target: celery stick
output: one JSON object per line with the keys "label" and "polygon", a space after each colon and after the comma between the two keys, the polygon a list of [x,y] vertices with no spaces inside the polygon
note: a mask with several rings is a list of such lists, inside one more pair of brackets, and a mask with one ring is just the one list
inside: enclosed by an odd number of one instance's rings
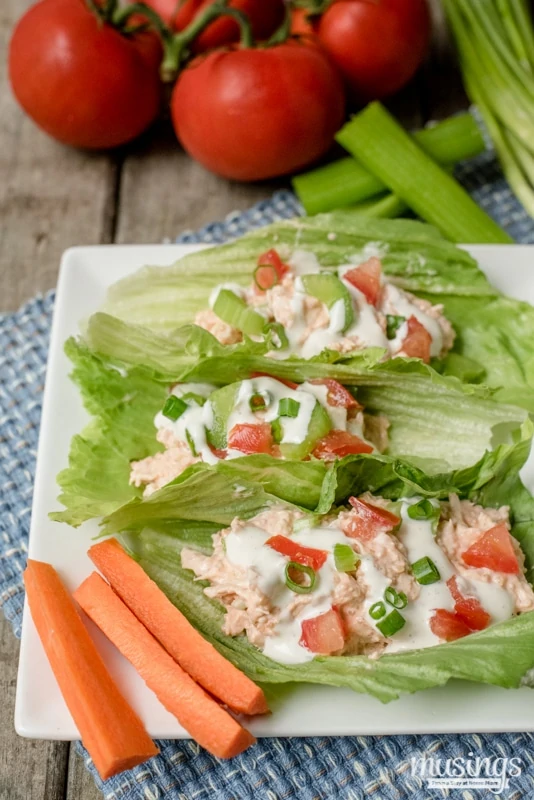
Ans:
{"label": "celery stick", "polygon": [[[383,183],[352,158],[347,157],[294,178],[292,184],[306,211],[310,215],[357,204],[384,192],[385,187]],[[453,117],[413,134],[423,149],[435,160],[446,165],[451,165],[476,155],[484,150],[484,141],[476,123],[470,114],[465,113]],[[350,130],[351,121],[340,131],[340,136]]]}
{"label": "celery stick", "polygon": [[513,241],[472,199],[462,187],[427,155],[381,104],[375,102],[369,105],[352,120],[350,134],[343,136],[342,144],[372,172],[378,176],[388,187],[411,207],[420,217],[433,224],[446,236],[455,242],[468,243],[486,242],[507,243]]}
{"label": "celery stick", "polygon": [[377,197],[374,197],[351,206],[352,209],[367,216],[377,218],[396,218],[402,216],[408,212],[409,208],[406,203],[394,194],[390,193],[386,193]]}

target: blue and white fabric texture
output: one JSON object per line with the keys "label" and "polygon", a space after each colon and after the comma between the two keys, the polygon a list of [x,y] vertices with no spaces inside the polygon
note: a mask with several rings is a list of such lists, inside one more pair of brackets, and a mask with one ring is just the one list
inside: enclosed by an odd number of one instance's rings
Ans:
{"label": "blue and white fabric texture", "polygon": [[[270,800],[357,800],[368,796],[381,800],[426,800],[430,797],[460,797],[467,800],[489,795],[489,791],[429,789],[427,782],[412,774],[411,760],[430,755],[444,763],[447,758],[478,756],[521,759],[521,773],[498,795],[509,800],[534,796],[534,737],[527,733],[488,735],[443,735],[284,739],[265,739],[231,762],[218,761],[190,741],[159,741],[161,754],[144,765],[101,783],[84,748],[77,745],[106,800],[243,800],[263,798]],[[35,461],[54,292],[27,302],[18,312],[0,315],[0,559],[0,604],[16,635],[20,636],[24,593],[22,575],[26,561]],[[534,242],[534,223],[513,196],[492,154],[488,152],[458,167],[457,176],[481,206],[520,242]],[[231,213],[223,222],[215,222],[198,231],[184,233],[175,241],[185,243],[220,243],[260,226],[303,213],[296,197],[288,191],[282,191],[244,212]]]}

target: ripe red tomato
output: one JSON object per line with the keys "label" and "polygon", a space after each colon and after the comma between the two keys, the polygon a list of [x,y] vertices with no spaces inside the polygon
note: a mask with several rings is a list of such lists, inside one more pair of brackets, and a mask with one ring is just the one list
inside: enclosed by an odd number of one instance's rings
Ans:
{"label": "ripe red tomato", "polygon": [[348,409],[355,409],[360,410],[364,408],[345,387],[336,380],[325,378],[327,379],[312,379],[309,383],[316,385],[324,385],[328,388],[327,397],[328,404],[334,407],[342,407]]}
{"label": "ripe red tomato", "polygon": [[371,257],[368,261],[346,272],[343,277],[364,295],[368,303],[372,305],[376,305],[379,298],[381,287],[381,262],[375,257]]}
{"label": "ripe red tomato", "polygon": [[[277,30],[284,20],[284,0],[231,0],[228,6],[240,10],[247,16],[251,24],[253,37],[257,41],[265,41]],[[203,52],[235,42],[240,40],[240,30],[238,22],[229,16],[221,16],[204,30],[195,41],[192,48],[195,53]],[[201,13],[208,7],[213,4],[214,0],[187,0],[181,5],[173,16],[176,6],[176,0],[150,0],[149,4],[154,7],[165,5],[170,9],[171,24],[175,30],[182,30],[186,27]]]}
{"label": "ripe red tomato", "polygon": [[300,544],[294,540],[282,535],[275,535],[266,541],[266,545],[275,550],[282,555],[287,556],[291,561],[308,566],[317,571],[323,566],[326,561],[328,555],[327,551],[308,547]]}
{"label": "ripe red tomato", "polygon": [[273,445],[271,427],[269,423],[260,423],[256,424],[244,423],[242,424],[236,424],[230,431],[228,437],[228,448],[240,451],[245,454],[259,454],[257,453],[271,454]]}
{"label": "ripe red tomato", "polygon": [[363,102],[382,98],[397,91],[411,79],[425,56],[430,36],[430,18],[426,0],[336,0],[314,24],[319,40],[343,75],[356,100]]}
{"label": "ripe red tomato", "polygon": [[386,509],[379,506],[374,505],[356,497],[350,497],[349,502],[355,511],[348,520],[344,528],[344,532],[348,537],[361,539],[363,541],[368,541],[372,539],[381,532],[390,532],[396,528],[401,521],[399,517]]}
{"label": "ripe red tomato", "polygon": [[66,144],[87,148],[108,148],[122,144],[136,137],[152,123],[159,111],[161,92],[159,73],[161,46],[155,34],[145,32],[126,37],[110,25],[104,24],[90,11],[82,0],[40,0],[18,22],[11,39],[9,51],[9,71],[12,88],[17,100],[33,121],[51,136]]}
{"label": "ripe red tomato", "polygon": [[430,334],[414,315],[407,320],[407,334],[402,343],[402,352],[408,357],[421,359],[426,363],[430,363],[432,338]]}
{"label": "ripe red tomato", "polygon": [[491,615],[485,610],[476,597],[462,595],[458,585],[458,581],[456,576],[452,576],[446,583],[455,602],[454,611],[471,630],[483,630],[491,623]]}
{"label": "ripe red tomato", "polygon": [[504,524],[500,523],[484,533],[461,555],[465,564],[477,568],[485,568],[507,574],[519,574],[521,570],[513,546],[510,533]]}
{"label": "ripe red tomato", "polygon": [[470,634],[471,630],[460,616],[454,612],[449,611],[445,609],[435,609],[433,615],[428,622],[431,630],[435,636],[448,642],[454,641]]}
{"label": "ripe red tomato", "polygon": [[325,655],[333,653],[342,649],[345,643],[345,633],[342,619],[337,609],[333,608],[328,611],[314,618],[303,620],[301,626],[302,635],[299,643],[312,652]]}
{"label": "ripe red tomato", "polygon": [[175,131],[185,150],[208,169],[224,177],[244,181],[260,180],[293,172],[305,167],[327,151],[344,118],[344,94],[340,77],[323,52],[295,41],[290,41],[280,45],[258,49],[234,49],[227,51],[216,51],[195,60],[180,74],[172,95],[171,112]]}
{"label": "ripe red tomato", "polygon": [[334,429],[316,443],[313,452],[314,457],[327,461],[337,460],[349,455],[364,454],[368,454],[373,452],[373,447],[355,435],[345,431]]}

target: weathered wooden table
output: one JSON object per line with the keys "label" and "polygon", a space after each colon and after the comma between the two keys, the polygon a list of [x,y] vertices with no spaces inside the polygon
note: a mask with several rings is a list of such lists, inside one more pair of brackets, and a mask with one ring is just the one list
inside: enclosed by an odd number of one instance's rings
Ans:
{"label": "weathered wooden table", "polygon": [[[70,150],[48,139],[17,109],[9,89],[4,56],[0,68],[0,311],[14,310],[27,299],[54,286],[61,252],[71,245],[159,242],[186,229],[195,229],[234,210],[243,209],[268,196],[276,188],[287,186],[287,181],[247,185],[226,182],[210,174],[189,159],[179,148],[168,123],[161,123],[131,146],[107,154],[90,154]],[[0,800],[95,800],[102,797],[70,744],[19,739],[12,728],[19,645],[0,613]],[[433,0],[434,42],[428,61],[410,87],[392,101],[392,108],[409,126],[419,126],[431,119],[442,118],[467,105],[455,67],[438,0]],[[0,10],[0,53],[6,53],[10,32],[16,20],[32,0],[2,0]]]}

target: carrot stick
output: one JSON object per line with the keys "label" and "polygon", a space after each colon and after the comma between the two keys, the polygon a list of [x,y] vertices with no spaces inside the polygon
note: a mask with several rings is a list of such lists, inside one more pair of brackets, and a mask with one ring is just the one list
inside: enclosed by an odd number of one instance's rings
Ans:
{"label": "carrot stick", "polygon": [[137,562],[126,553],[117,540],[109,539],[90,547],[88,553],[93,562],[129,608],[188,674],[209,692],[235,711],[250,715],[266,713],[268,708],[263,691],[205,640],[201,635],[149,577]]}
{"label": "carrot stick", "polygon": [[54,568],[49,564],[29,559],[24,577],[28,602],[34,623],[63,696],[83,741],[93,760],[95,767],[103,780],[145,761],[160,752],[146,732],[140,719],[124,698],[113,681],[70,596]]}
{"label": "carrot stick", "polygon": [[130,662],[161,702],[200,745],[219,758],[232,758],[255,742],[255,738],[212,698],[179,666],[128,608],[108,584],[94,571],[77,589],[74,596],[82,608],[108,638]]}

